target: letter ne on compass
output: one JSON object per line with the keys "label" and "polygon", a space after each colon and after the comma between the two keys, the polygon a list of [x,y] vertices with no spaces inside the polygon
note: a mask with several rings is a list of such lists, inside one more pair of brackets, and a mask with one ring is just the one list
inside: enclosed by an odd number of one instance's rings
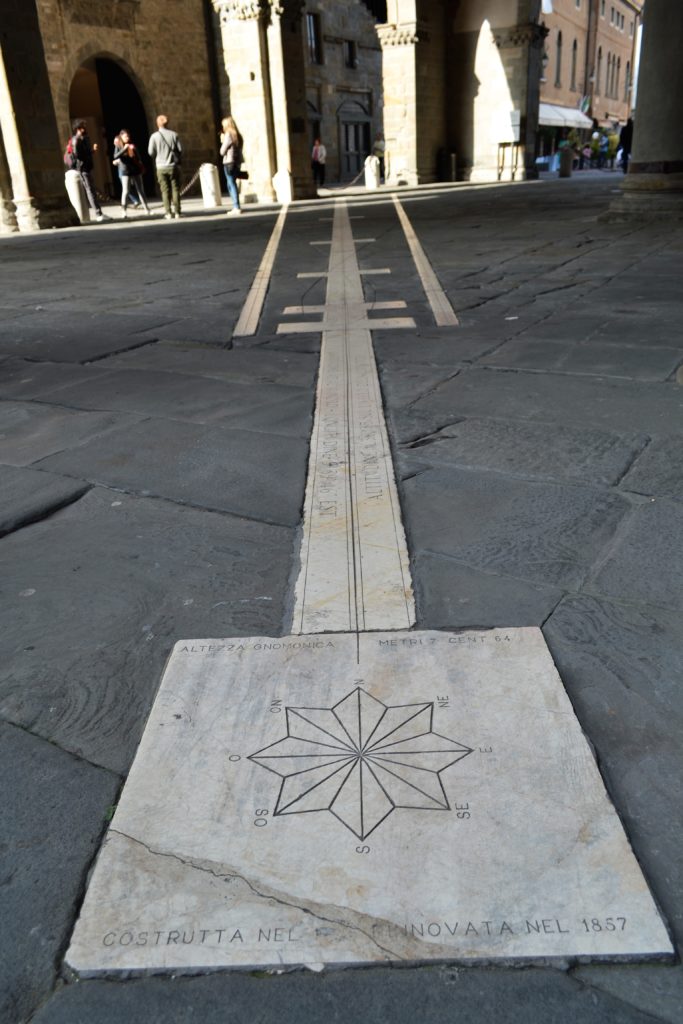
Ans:
{"label": "letter ne on compass", "polygon": [[419,810],[451,810],[439,773],[473,752],[469,748],[433,731],[433,703],[388,706],[359,687],[331,708],[286,707],[287,736],[251,755],[249,759],[283,778],[273,816],[328,810],[358,837],[364,839],[396,808]]}

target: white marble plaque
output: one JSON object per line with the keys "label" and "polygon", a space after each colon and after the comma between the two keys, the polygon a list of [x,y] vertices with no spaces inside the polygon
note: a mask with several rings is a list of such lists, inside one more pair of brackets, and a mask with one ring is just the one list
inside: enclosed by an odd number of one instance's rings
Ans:
{"label": "white marble plaque", "polygon": [[437,632],[342,634],[180,642],[173,653],[110,830],[97,862],[66,961],[83,975],[123,971],[200,971],[213,968],[367,963],[381,961],[542,961],[552,957],[645,958],[671,955],[672,946],[538,628],[452,634]]}

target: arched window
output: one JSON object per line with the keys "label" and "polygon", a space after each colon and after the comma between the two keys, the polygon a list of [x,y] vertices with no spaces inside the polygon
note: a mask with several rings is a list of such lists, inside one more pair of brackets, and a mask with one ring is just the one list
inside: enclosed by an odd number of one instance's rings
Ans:
{"label": "arched window", "polygon": [[601,92],[602,66],[603,58],[602,48],[599,46],[597,58],[597,67],[595,83],[595,94],[600,96]]}
{"label": "arched window", "polygon": [[608,52],[607,57],[607,62],[605,82],[605,96],[607,97],[611,96],[611,85],[612,63],[612,56],[610,52]]}
{"label": "arched window", "polygon": [[576,81],[577,59],[578,44],[576,38],[573,43],[572,49],[571,72],[571,76],[570,87],[572,91],[576,91]]}
{"label": "arched window", "polygon": [[631,84],[631,68],[630,61],[627,61],[626,66],[625,72],[624,95],[624,101],[628,103]]}
{"label": "arched window", "polygon": [[556,50],[556,66],[555,87],[561,87],[561,72],[562,50],[562,32],[558,31]]}
{"label": "arched window", "polygon": [[621,58],[619,57],[616,63],[616,76],[614,92],[614,98],[618,99],[620,87]]}

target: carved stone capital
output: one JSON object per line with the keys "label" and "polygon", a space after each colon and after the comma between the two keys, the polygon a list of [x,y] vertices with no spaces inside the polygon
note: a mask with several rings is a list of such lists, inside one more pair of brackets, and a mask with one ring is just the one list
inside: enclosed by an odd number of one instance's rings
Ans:
{"label": "carved stone capital", "polygon": [[495,43],[499,49],[515,48],[523,46],[542,47],[545,38],[549,31],[546,26],[530,22],[525,24],[516,25],[494,31]]}
{"label": "carved stone capital", "polygon": [[241,21],[256,20],[262,17],[268,8],[267,0],[212,0],[214,8],[220,17],[220,21],[224,24],[233,21]]}
{"label": "carved stone capital", "polygon": [[422,41],[427,41],[429,37],[427,32],[417,21],[397,24],[381,24],[376,26],[376,31],[382,48],[389,47],[414,45]]}

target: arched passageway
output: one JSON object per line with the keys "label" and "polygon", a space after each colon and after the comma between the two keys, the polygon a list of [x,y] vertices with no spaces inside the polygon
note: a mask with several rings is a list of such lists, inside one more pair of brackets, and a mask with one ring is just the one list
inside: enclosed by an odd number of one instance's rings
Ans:
{"label": "arched passageway", "polygon": [[94,176],[97,187],[104,194],[117,197],[120,193],[120,185],[116,168],[112,165],[113,139],[122,128],[127,128],[136,143],[148,169],[145,179],[145,185],[148,193],[154,189],[154,177],[147,153],[149,130],[145,108],[135,84],[123,68],[113,58],[95,57],[85,62],[75,73],[69,92],[69,119],[82,118],[87,122],[91,141],[98,144],[98,152],[94,154],[95,159]]}

